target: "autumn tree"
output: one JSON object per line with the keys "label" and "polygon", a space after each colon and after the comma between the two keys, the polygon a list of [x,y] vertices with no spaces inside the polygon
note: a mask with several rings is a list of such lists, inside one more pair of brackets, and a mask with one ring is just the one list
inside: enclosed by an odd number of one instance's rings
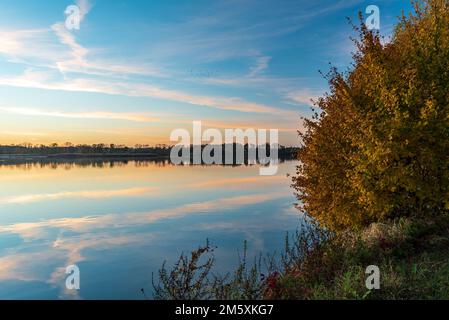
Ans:
{"label": "autumn tree", "polygon": [[325,226],[336,231],[351,228],[361,228],[373,222],[396,217],[416,215],[422,216],[447,213],[449,206],[449,0],[424,0],[414,2],[414,13],[400,18],[391,38],[388,42],[376,32],[367,30],[364,24],[357,28],[359,38],[354,41],[357,49],[353,56],[353,66],[344,74],[333,68],[326,76],[329,80],[330,92],[316,102],[318,110],[312,118],[305,120],[305,132],[301,133],[302,147],[299,153],[300,164],[293,182],[300,204],[300,208]]}

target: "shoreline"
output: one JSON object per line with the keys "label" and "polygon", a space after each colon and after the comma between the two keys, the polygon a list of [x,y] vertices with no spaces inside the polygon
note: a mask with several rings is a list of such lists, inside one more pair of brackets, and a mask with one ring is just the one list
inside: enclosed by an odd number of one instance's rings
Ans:
{"label": "shoreline", "polygon": [[[132,154],[119,153],[109,154],[87,153],[85,154],[51,154],[47,155],[25,154],[0,154],[0,165],[11,165],[33,163],[77,163],[86,162],[90,163],[97,162],[113,162],[136,161],[160,162],[159,163],[170,161],[170,156],[166,155],[144,154],[140,153]],[[252,165],[248,161],[243,163],[221,164],[214,164],[212,165],[227,166]],[[279,157],[278,162],[281,163],[288,161],[295,161],[296,159],[289,157]],[[186,164],[189,165],[197,165],[195,164]]]}
{"label": "shoreline", "polygon": [[114,153],[109,154],[95,153],[89,153],[83,154],[49,154],[45,155],[27,154],[0,154],[0,161],[3,160],[41,160],[41,159],[45,160],[49,159],[52,160],[56,160],[63,159],[61,160],[74,159],[101,159],[105,158],[109,159],[114,158],[139,158],[154,159],[158,159],[162,160],[169,159],[169,155],[142,154],[138,153],[134,154]]}

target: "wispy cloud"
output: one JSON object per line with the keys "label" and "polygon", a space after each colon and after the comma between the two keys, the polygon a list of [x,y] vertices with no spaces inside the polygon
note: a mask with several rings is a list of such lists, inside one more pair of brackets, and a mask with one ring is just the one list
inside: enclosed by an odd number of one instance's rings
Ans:
{"label": "wispy cloud", "polygon": [[251,68],[249,76],[252,77],[253,77],[259,74],[263,71],[268,68],[269,61],[271,60],[271,57],[265,56],[261,57],[259,57],[257,58],[257,62],[255,66]]}
{"label": "wispy cloud", "polygon": [[[79,43],[76,38],[75,34],[67,29],[64,22],[60,21],[52,25],[48,28],[17,30],[0,30],[0,54],[7,56],[9,60],[17,63],[21,63],[28,66],[43,67],[51,69],[55,69],[64,74],[69,73],[74,73],[92,75],[100,75],[112,77],[122,77],[128,75],[166,76],[160,69],[146,63],[124,63],[110,59],[98,58],[92,58],[93,52]],[[80,9],[80,17],[82,22],[93,6],[88,0],[78,0],[76,3]]]}
{"label": "wispy cloud", "polygon": [[[71,55],[75,62],[81,65],[85,63],[84,59],[88,53],[87,49],[77,43],[73,34],[66,29],[66,28],[63,22],[52,25],[52,30],[54,31],[61,43],[67,45],[70,49]],[[62,62],[58,62],[58,64],[60,63]]]}
{"label": "wispy cloud", "polygon": [[[205,127],[223,129],[276,129],[280,131],[289,132],[296,132],[298,129],[298,123],[300,123],[300,114],[292,112],[291,116],[285,119],[284,123],[275,122],[275,123],[265,120],[241,120],[223,121],[210,119],[206,119],[202,120],[202,125]],[[184,122],[179,121],[180,123],[187,124],[191,124],[191,122],[183,121]]]}
{"label": "wispy cloud", "polygon": [[[161,72],[160,68],[141,63],[136,64],[120,63],[95,57],[97,50],[92,51],[79,43],[76,38],[76,34],[66,29],[63,22],[56,22],[49,29],[5,32],[7,42],[0,44],[0,51],[14,59],[25,59],[31,66],[21,75],[0,77],[0,85],[51,90],[57,90],[81,92],[91,92],[138,97],[144,97],[162,99],[191,105],[207,107],[231,111],[266,114],[286,118],[296,117],[297,113],[274,106],[261,103],[252,102],[237,96],[197,95],[181,89],[169,89],[155,85],[152,82],[126,78],[118,79],[117,76],[136,75],[167,76],[166,72]],[[227,44],[232,43],[232,47],[239,49],[238,42],[245,41],[255,32],[261,36],[268,37],[265,24],[259,26],[243,25],[230,32],[222,33],[212,41],[207,41],[209,36],[201,33],[200,38],[192,38],[188,35],[184,40],[189,42],[193,46],[211,46],[215,43],[220,44],[220,48]],[[138,115],[118,115],[111,113],[71,113],[41,112],[40,115],[72,118],[98,118],[121,119],[135,121],[149,121],[154,120]],[[245,54],[255,58],[255,62],[244,79],[254,80],[267,70],[271,57],[262,55],[252,48],[247,48]],[[186,23],[186,28],[197,29],[206,23],[217,25],[228,24],[227,20],[217,16],[212,19],[194,19]],[[78,0],[77,5],[81,8],[82,20],[86,17],[92,7],[90,2],[86,0]],[[181,41],[175,41],[178,51],[186,54]],[[33,65],[40,68],[48,66],[48,71],[41,70],[37,72],[33,69]],[[57,38],[56,43],[51,41],[51,33]],[[243,6],[244,10],[249,10],[255,3],[251,3],[249,7]],[[35,37],[36,33],[41,35],[45,41]],[[59,71],[63,76],[54,73],[53,69]],[[35,51],[42,54],[33,56]],[[215,14],[223,11],[219,10]],[[33,48],[38,50],[28,50]]]}
{"label": "wispy cloud", "polygon": [[298,90],[286,93],[286,99],[293,103],[300,105],[308,105],[313,106],[313,101],[315,101],[319,98],[319,93],[313,92],[310,90],[305,89],[301,90]]}
{"label": "wispy cloud", "polygon": [[165,75],[162,71],[157,68],[146,63],[137,64],[123,63],[102,59],[94,59],[90,57],[92,54],[90,50],[78,43],[73,33],[66,29],[64,23],[60,22],[55,24],[51,27],[61,44],[66,45],[69,50],[68,54],[55,61],[52,62],[60,72],[64,74],[69,73],[76,73],[80,74],[118,77],[128,75],[138,75],[157,76],[164,77]]}
{"label": "wispy cloud", "polygon": [[46,136],[49,134],[47,133],[36,132],[26,131],[0,131],[0,135],[20,136],[35,137],[41,137]]}
{"label": "wispy cloud", "polygon": [[49,111],[31,108],[10,108],[0,107],[0,111],[16,114],[28,116],[36,116],[57,117],[61,118],[84,119],[100,119],[123,120],[137,122],[158,122],[161,120],[147,115],[134,113],[108,112],[99,111],[79,112]]}
{"label": "wispy cloud", "polygon": [[51,28],[42,28],[40,29],[8,30],[0,30],[0,37],[3,41],[0,41],[0,54],[7,57],[10,61],[36,65],[44,64],[48,65],[47,61],[55,61],[62,58],[64,54],[64,51],[60,44],[54,42],[51,36]]}
{"label": "wispy cloud", "polygon": [[0,77],[0,85],[45,89],[50,90],[58,90],[84,92],[91,92],[138,97],[148,97],[169,100],[193,105],[250,113],[258,113],[273,114],[279,116],[291,117],[297,113],[263,104],[246,101],[236,97],[224,97],[196,95],[181,91],[165,89],[150,84],[142,83],[135,83],[111,81],[104,81],[95,79],[79,78],[71,80],[67,79],[63,82],[55,81],[42,81],[43,78],[39,79],[33,74],[25,73],[23,75],[14,77]]}
{"label": "wispy cloud", "polygon": [[90,11],[92,7],[92,5],[90,1],[88,0],[77,0],[76,3],[80,10],[80,18],[81,22],[83,21],[85,17]]}

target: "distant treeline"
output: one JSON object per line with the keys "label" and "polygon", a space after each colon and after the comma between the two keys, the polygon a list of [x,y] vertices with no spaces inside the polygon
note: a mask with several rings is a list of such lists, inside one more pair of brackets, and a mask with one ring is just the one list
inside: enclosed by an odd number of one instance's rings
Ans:
{"label": "distant treeline", "polygon": [[81,145],[74,145],[67,143],[62,146],[56,144],[46,145],[0,145],[0,155],[32,155],[41,156],[86,155],[116,155],[114,156],[123,155],[129,155],[144,154],[148,156],[169,156],[170,154],[171,146],[163,145],[158,145],[153,147],[136,145],[135,147],[131,147],[111,144],[109,145],[103,144]]}
{"label": "distant treeline", "polygon": [[[48,145],[33,145],[29,144],[19,145],[0,145],[0,156],[5,157],[22,157],[26,156],[52,158],[72,158],[95,157],[132,157],[155,158],[169,158],[171,151],[174,146],[166,145],[146,146],[148,145],[137,145],[133,147],[110,144],[74,145],[67,143],[62,146],[56,144]],[[289,160],[297,158],[298,147],[291,147],[279,146],[278,153],[279,160]],[[239,149],[244,149],[245,158],[251,149],[259,151],[259,147],[247,144],[243,145],[234,143],[232,147],[233,152]],[[223,155],[225,155],[226,145],[222,145]],[[267,144],[267,152],[269,156],[269,147]],[[207,145],[202,145],[203,150]]]}

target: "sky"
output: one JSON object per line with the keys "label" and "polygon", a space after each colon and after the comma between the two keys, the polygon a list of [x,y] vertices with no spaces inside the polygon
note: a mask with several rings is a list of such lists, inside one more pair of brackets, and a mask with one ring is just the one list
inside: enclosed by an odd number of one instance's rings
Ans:
{"label": "sky", "polygon": [[[297,130],[301,128],[301,118],[310,116],[311,100],[324,94],[328,87],[320,72],[329,70],[329,62],[344,72],[350,65],[353,46],[349,36],[354,35],[346,17],[357,21],[358,12],[364,12],[369,5],[377,5],[380,10],[380,33],[388,37],[402,10],[410,11],[409,0],[324,0],[308,1],[250,0],[178,1],[60,0],[32,1],[0,0],[0,144],[43,144],[71,142],[75,144],[112,143],[124,145],[174,143],[169,140],[171,132],[178,128],[192,129],[192,121],[201,121],[204,128],[278,129],[281,145],[299,145]],[[65,10],[72,4],[81,9],[79,30],[67,28]]]}

